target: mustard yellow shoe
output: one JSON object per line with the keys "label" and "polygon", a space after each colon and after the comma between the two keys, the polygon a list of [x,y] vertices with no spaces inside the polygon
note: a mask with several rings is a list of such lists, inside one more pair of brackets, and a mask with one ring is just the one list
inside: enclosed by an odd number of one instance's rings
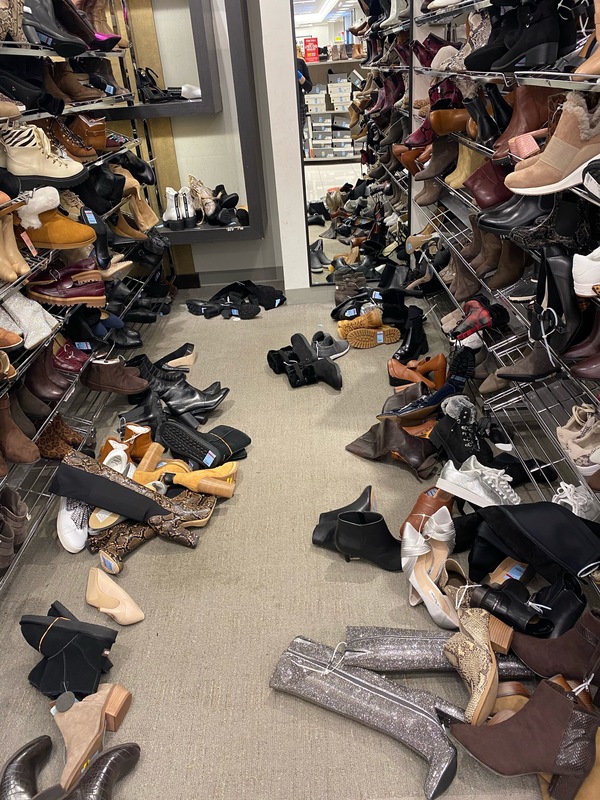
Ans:
{"label": "mustard yellow shoe", "polygon": [[362,328],[380,328],[382,325],[382,311],[378,308],[373,308],[365,314],[359,316],[351,320],[346,320],[338,322],[338,335],[343,339],[347,339],[350,332]]}

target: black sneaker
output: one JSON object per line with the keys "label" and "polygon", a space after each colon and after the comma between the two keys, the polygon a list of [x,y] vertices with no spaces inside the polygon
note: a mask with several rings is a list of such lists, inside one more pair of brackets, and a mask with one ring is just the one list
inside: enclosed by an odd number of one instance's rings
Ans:
{"label": "black sneaker", "polygon": [[510,292],[508,296],[508,299],[513,302],[522,302],[524,303],[531,302],[535,297],[537,289],[537,278],[532,275],[519,281]]}

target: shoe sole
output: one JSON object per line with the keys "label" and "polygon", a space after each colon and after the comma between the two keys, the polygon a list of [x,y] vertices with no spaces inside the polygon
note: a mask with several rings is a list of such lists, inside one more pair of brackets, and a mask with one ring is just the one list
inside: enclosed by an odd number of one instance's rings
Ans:
{"label": "shoe sole", "polygon": [[172,420],[168,420],[161,424],[158,433],[161,443],[163,443],[173,452],[185,454],[186,458],[190,458],[200,464],[210,467],[215,466],[215,462],[220,455],[212,450],[212,445],[199,434],[187,426]]}
{"label": "shoe sole", "polygon": [[338,323],[338,333],[342,339],[347,339],[349,332],[359,329],[380,328],[382,324],[382,312],[378,309],[371,309],[367,314],[361,315],[352,320],[343,320]]}
{"label": "shoe sole", "polygon": [[600,283],[592,284],[583,284],[574,282],[574,290],[576,295],[582,297],[597,297],[600,292],[596,291],[596,287],[600,288]]}
{"label": "shoe sole", "polygon": [[[96,234],[91,238],[76,242],[61,243],[53,242],[41,242],[36,240],[34,243],[35,247],[39,249],[54,249],[67,250],[78,249],[93,244],[96,240]],[[37,179],[36,184],[39,185],[39,179]]]}
{"label": "shoe sole", "polygon": [[73,306],[83,304],[88,307],[99,307],[103,308],[106,304],[106,297],[91,297],[57,298],[46,296],[31,290],[27,292],[29,297],[47,305]]}
{"label": "shoe sole", "polygon": [[535,187],[512,188],[509,190],[518,195],[533,196],[552,194],[575,187],[583,183],[583,172],[587,166],[593,162],[598,157],[594,157],[583,164],[561,180],[553,184]]}
{"label": "shoe sole", "polygon": [[439,477],[436,483],[437,488],[441,489],[474,505],[481,507],[488,507],[498,504],[459,485]]}
{"label": "shoe sole", "polygon": [[[32,176],[28,175],[22,176],[18,175],[22,189],[30,189],[38,187],[42,181],[44,186],[51,186],[57,188],[67,188],[79,185],[85,181],[89,176],[88,170],[85,167],[80,173],[66,178],[54,178],[46,176]],[[56,249],[58,245],[54,244],[43,245],[39,244],[35,246],[51,249]],[[78,245],[73,246],[77,248],[85,245],[76,244]],[[58,249],[69,249],[62,246]],[[95,237],[91,242],[95,241]]]}
{"label": "shoe sole", "polygon": [[396,328],[390,327],[381,329],[365,328],[360,328],[349,332],[347,339],[348,343],[353,347],[357,349],[369,349],[377,346],[381,344],[390,344],[397,343],[401,337],[400,331]]}

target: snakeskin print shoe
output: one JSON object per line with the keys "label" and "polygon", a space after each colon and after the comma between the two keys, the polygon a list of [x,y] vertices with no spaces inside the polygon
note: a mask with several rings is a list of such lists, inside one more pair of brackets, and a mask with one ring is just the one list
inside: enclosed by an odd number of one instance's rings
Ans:
{"label": "snakeskin print shoe", "polygon": [[459,673],[471,695],[465,714],[466,721],[473,725],[483,725],[491,712],[496,700],[498,685],[498,671],[491,638],[498,639],[497,632],[505,629],[505,635],[513,634],[511,629],[482,609],[469,609],[459,610],[460,632],[454,635],[444,646],[444,653]]}
{"label": "snakeskin print shoe", "polygon": [[157,531],[151,526],[139,523],[125,522],[115,526],[110,530],[99,536],[91,537],[88,541],[88,548],[92,553],[99,552],[100,556],[100,567],[109,574],[115,575],[120,573],[124,566],[124,558],[157,535]]}

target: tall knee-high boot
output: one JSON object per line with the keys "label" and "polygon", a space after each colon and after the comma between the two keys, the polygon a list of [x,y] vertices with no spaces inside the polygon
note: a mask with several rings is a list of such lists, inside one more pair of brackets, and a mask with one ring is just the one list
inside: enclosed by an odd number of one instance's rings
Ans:
{"label": "tall knee-high boot", "polygon": [[[379,672],[401,673],[405,674],[425,672],[450,673],[455,671],[444,653],[444,645],[455,634],[451,631],[437,630],[420,630],[359,626],[360,627],[346,627],[344,665],[375,670]],[[511,654],[505,656],[496,654],[499,680],[527,680],[532,678],[533,672],[522,663],[520,659]]]}
{"label": "tall knee-high boot", "polygon": [[294,695],[359,722],[388,735],[407,746],[427,761],[430,768],[423,787],[427,800],[437,798],[450,786],[456,774],[457,762],[456,750],[446,735],[441,720],[464,720],[464,713],[462,709],[426,691],[409,689],[367,670],[344,666],[342,659],[331,647],[297,636],[281,656],[270,682],[271,688]]}

